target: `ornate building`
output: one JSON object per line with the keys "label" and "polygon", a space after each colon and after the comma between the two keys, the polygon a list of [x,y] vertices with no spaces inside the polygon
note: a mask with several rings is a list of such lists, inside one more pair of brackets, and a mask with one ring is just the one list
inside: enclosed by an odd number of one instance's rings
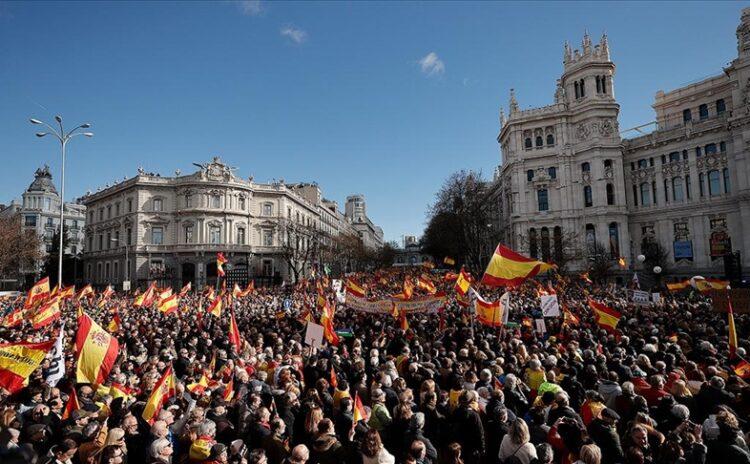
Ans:
{"label": "ornate building", "polygon": [[[667,253],[669,273],[689,275],[724,275],[724,255],[737,250],[746,266],[750,249],[750,194],[748,156],[750,132],[750,9],[744,9],[738,32],[738,57],[720,74],[669,92],[657,91],[655,104],[656,122],[638,127],[634,138],[622,138],[618,125],[619,106],[615,98],[615,66],[611,59],[606,35],[595,45],[586,34],[579,50],[564,44],[563,70],[554,95],[554,105],[521,111],[512,89],[507,119],[501,110],[501,128],[498,140],[503,155],[498,182],[502,191],[502,230],[511,245],[539,258],[552,259],[570,245],[564,238],[568,233],[578,237],[578,245],[600,244],[613,260],[624,256],[629,264],[652,243],[659,243]],[[583,267],[580,259],[573,267]]]}
{"label": "ornate building", "polygon": [[85,272],[88,280],[98,285],[131,281],[133,285],[156,279],[164,285],[178,286],[188,282],[199,287],[216,281],[216,252],[223,252],[229,260],[229,278],[240,280],[254,279],[269,283],[278,283],[293,279],[293,264],[303,276],[325,263],[318,262],[319,256],[308,255],[301,264],[299,250],[310,249],[310,237],[298,235],[296,247],[288,240],[292,229],[315,231],[329,240],[339,234],[356,234],[356,230],[339,210],[335,202],[323,198],[318,184],[287,184],[283,180],[266,184],[239,177],[216,156],[210,163],[196,164],[199,170],[193,174],[168,177],[147,173],[140,169],[136,176],[83,198],[88,208],[88,224],[86,230]]}
{"label": "ornate building", "polygon": [[[60,197],[53,182],[49,167],[45,166],[36,170],[34,180],[22,195],[22,199],[20,203],[14,200],[6,208],[0,208],[0,216],[9,216],[20,214],[24,228],[34,230],[41,237],[42,260],[53,247],[53,237],[59,229],[60,217]],[[67,247],[64,253],[76,256],[83,251],[85,218],[85,206],[78,203],[65,203],[64,207],[65,225],[68,235]],[[32,280],[38,276],[42,262],[41,260],[32,268],[20,270],[27,280]]]}

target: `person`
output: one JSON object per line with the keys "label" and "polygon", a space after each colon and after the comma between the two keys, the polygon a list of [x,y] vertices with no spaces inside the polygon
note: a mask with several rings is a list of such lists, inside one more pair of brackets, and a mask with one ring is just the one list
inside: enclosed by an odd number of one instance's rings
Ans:
{"label": "person", "polygon": [[484,430],[481,419],[477,411],[478,407],[476,396],[476,392],[469,390],[463,390],[459,398],[459,407],[454,411],[449,420],[453,425],[453,437],[461,445],[463,458],[467,464],[474,464],[480,462],[481,458],[485,452],[485,439]]}
{"label": "person", "polygon": [[288,440],[285,436],[286,428],[285,422],[280,418],[275,418],[270,423],[270,434],[263,437],[261,444],[266,453],[266,456],[269,464],[280,464],[289,456],[290,452]]}
{"label": "person", "polygon": [[299,444],[293,448],[290,454],[283,462],[285,464],[305,464],[309,459],[310,455],[309,450],[305,444]]}
{"label": "person", "polygon": [[456,442],[453,442],[449,444],[447,453],[446,464],[465,464],[461,456],[462,454],[462,448],[460,444]]}
{"label": "person", "polygon": [[361,450],[361,458],[363,464],[395,464],[395,457],[387,451],[383,445],[381,439],[379,432],[375,429],[370,429],[365,435],[362,441]]}
{"label": "person", "polygon": [[72,459],[77,452],[78,446],[72,439],[64,439],[58,444],[53,446],[50,450],[50,452],[44,464],[72,464]]}
{"label": "person", "polygon": [[602,454],[599,447],[595,444],[587,444],[582,446],[579,454],[579,460],[574,464],[600,464],[602,461]]}
{"label": "person", "polygon": [[516,464],[530,464],[533,460],[537,458],[536,449],[530,441],[530,436],[528,427],[525,421],[518,417],[511,425],[509,430],[503,439],[500,446],[498,457],[501,463]]}
{"label": "person", "polygon": [[408,430],[405,435],[404,443],[410,448],[413,448],[415,442],[421,442],[424,446],[425,455],[417,460],[422,464],[434,464],[437,462],[438,454],[437,450],[429,438],[424,435],[425,417],[424,413],[418,412],[411,417]]}
{"label": "person", "polygon": [[343,446],[336,436],[333,423],[330,419],[322,419],[318,425],[318,434],[313,443],[310,455],[311,464],[338,464],[344,459],[345,451]]}
{"label": "person", "polygon": [[150,448],[150,464],[171,464],[172,461],[173,447],[172,443],[166,438],[160,438],[152,441]]}
{"label": "person", "polygon": [[602,464],[616,464],[622,462],[624,458],[623,452],[616,426],[617,421],[621,418],[613,409],[606,408],[601,411],[600,416],[592,420],[589,426],[589,434],[591,438],[600,450]]}

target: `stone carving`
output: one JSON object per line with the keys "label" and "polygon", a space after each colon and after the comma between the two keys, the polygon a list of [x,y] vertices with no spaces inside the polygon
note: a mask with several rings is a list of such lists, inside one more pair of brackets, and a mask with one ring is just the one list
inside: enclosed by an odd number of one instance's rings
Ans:
{"label": "stone carving", "polygon": [[585,141],[589,138],[591,134],[591,130],[586,124],[582,123],[576,127],[576,138],[581,141]]}
{"label": "stone carving", "polygon": [[599,133],[603,136],[608,137],[612,135],[615,129],[613,124],[611,120],[610,119],[606,119],[599,123],[598,127]]}
{"label": "stone carving", "polygon": [[228,181],[233,180],[234,176],[233,172],[238,168],[225,165],[218,156],[213,158],[210,163],[192,163],[201,169],[200,174],[201,179],[205,180]]}

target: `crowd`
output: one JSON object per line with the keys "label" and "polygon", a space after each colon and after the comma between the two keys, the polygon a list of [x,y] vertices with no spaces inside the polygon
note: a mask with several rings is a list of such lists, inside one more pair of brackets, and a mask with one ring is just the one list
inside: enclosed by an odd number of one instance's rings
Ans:
{"label": "crowd", "polygon": [[[509,321],[500,328],[484,326],[457,299],[452,283],[435,271],[422,269],[353,275],[370,297],[398,293],[406,276],[425,274],[445,295],[445,308],[438,313],[407,314],[408,328],[390,314],[376,315],[354,311],[338,300],[327,278],[291,286],[261,289],[229,302],[242,340],[238,350],[229,341],[231,315],[226,307],[219,317],[206,313],[209,303],[203,292],[192,291],[181,297],[178,311],[165,315],[151,307],[133,307],[133,294],[65,300],[61,320],[37,330],[27,321],[10,328],[0,327],[0,343],[35,342],[56,338],[63,325],[65,348],[64,376],[51,384],[47,381],[54,366],[51,353],[18,392],[0,389],[0,463],[130,463],[409,464],[546,463],[572,464],[661,463],[750,463],[749,437],[750,387],[734,369],[746,354],[748,321],[744,315],[735,315],[740,348],[730,358],[726,314],[713,311],[710,300],[696,291],[663,292],[661,302],[635,306],[620,286],[592,284],[575,277],[545,276],[510,290]],[[120,323],[113,333],[120,343],[117,362],[100,385],[76,383],[75,341],[79,309],[107,328],[116,311]],[[332,324],[341,331],[337,347],[326,341],[316,349],[304,344],[306,318],[320,318],[320,294],[335,311]],[[170,398],[150,420],[144,420],[144,410],[153,388],[170,365],[177,381]],[[543,333],[530,321],[540,318],[539,288],[553,289],[571,318],[547,318]],[[597,325],[586,302],[590,297],[622,313],[615,333]],[[497,300],[506,289],[477,288],[485,300]],[[2,301],[2,315],[11,312],[14,301]]]}

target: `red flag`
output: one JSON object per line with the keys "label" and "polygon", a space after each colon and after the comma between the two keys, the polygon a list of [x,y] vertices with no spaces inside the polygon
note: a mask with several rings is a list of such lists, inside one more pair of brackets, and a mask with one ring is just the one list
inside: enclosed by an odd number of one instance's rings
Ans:
{"label": "red flag", "polygon": [[595,320],[597,324],[608,332],[614,333],[621,317],[621,313],[603,304],[590,299],[589,299],[588,303],[594,314]]}
{"label": "red flag", "polygon": [[234,313],[233,309],[230,306],[230,317],[229,336],[229,340],[231,344],[236,352],[240,352],[242,345],[242,340],[239,332]]}
{"label": "red flag", "polygon": [[223,254],[224,253],[218,252],[220,253],[217,253],[216,263],[217,267],[217,274],[222,277],[225,276],[225,272],[223,268],[223,265],[227,263],[228,261]]}
{"label": "red flag", "polygon": [[73,411],[80,409],[80,406],[75,388],[72,388],[69,397],[69,399],[65,407],[61,417],[62,420],[65,420],[69,418]]}
{"label": "red flag", "polygon": [[331,366],[330,373],[330,383],[331,385],[335,390],[338,386],[338,382],[336,373],[333,366]]}

